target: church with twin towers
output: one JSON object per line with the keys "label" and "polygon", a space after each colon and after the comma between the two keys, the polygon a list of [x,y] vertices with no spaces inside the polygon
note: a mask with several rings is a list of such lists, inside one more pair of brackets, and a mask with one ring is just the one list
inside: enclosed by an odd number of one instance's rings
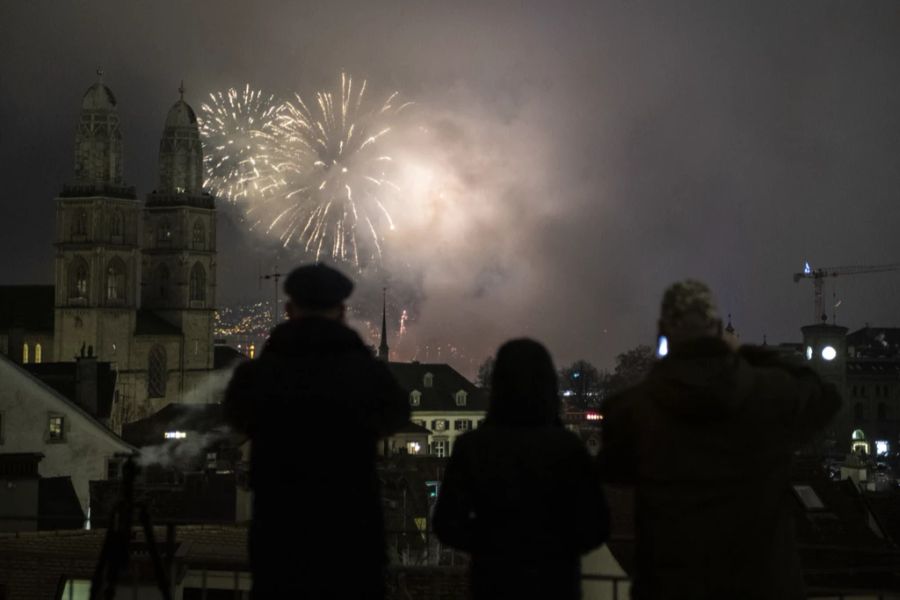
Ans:
{"label": "church with twin towers", "polygon": [[27,317],[7,328],[7,355],[19,362],[68,362],[94,357],[99,363],[109,363],[116,373],[115,398],[118,425],[147,415],[202,385],[214,367],[213,327],[216,292],[216,212],[214,198],[203,190],[203,163],[202,146],[195,112],[182,96],[168,110],[159,145],[157,187],[142,200],[123,175],[123,140],[116,98],[98,69],[98,80],[84,92],[75,138],[74,175],[56,199],[55,251],[55,282],[52,293],[52,317],[26,318],[42,305],[41,293],[34,291],[35,300],[21,310]]}

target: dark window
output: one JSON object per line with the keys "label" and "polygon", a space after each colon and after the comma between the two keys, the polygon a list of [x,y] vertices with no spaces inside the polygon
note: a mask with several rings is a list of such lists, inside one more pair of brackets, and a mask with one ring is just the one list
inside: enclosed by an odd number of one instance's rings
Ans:
{"label": "dark window", "polygon": [[120,210],[114,210],[110,217],[110,235],[114,237],[121,237],[123,228],[123,219],[122,214]]}
{"label": "dark window", "polygon": [[78,209],[75,214],[72,224],[72,235],[83,236],[87,235],[87,229],[88,217],[86,209]]}
{"label": "dark window", "polygon": [[190,279],[190,300],[193,302],[203,302],[206,298],[206,276],[205,269],[198,261],[191,270]]}
{"label": "dark window", "polygon": [[881,421],[887,420],[887,406],[885,402],[879,402],[877,408],[878,420]]}
{"label": "dark window", "polygon": [[201,250],[205,248],[206,244],[206,237],[205,228],[201,220],[199,219],[194,223],[192,235],[192,244],[194,249]]}
{"label": "dark window", "polygon": [[472,421],[467,419],[461,419],[454,422],[454,429],[458,431],[467,431],[472,429]]}
{"label": "dark window", "polygon": [[172,233],[170,224],[167,219],[162,219],[159,223],[157,231],[157,241],[159,244],[168,245],[171,241],[172,237]]}
{"label": "dark window", "polygon": [[865,415],[865,411],[863,403],[857,402],[854,406],[854,415],[856,420],[859,421],[864,420]]}
{"label": "dark window", "polygon": [[82,257],[77,257],[70,263],[69,270],[69,298],[87,298],[88,294],[88,282],[89,272],[87,263]]}
{"label": "dark window", "polygon": [[857,397],[858,395],[858,389],[856,385],[855,384],[852,388],[851,396],[853,397]]}
{"label": "dark window", "polygon": [[112,458],[108,459],[107,466],[107,480],[115,480],[119,479],[120,473],[121,461],[118,459]]}
{"label": "dark window", "polygon": [[156,274],[156,280],[158,291],[158,296],[160,300],[164,302],[168,299],[169,295],[168,293],[170,277],[168,268],[164,264],[160,264],[157,269]]}
{"label": "dark window", "polygon": [[161,346],[157,345],[152,348],[149,355],[148,364],[148,397],[152,398],[165,397],[166,391],[166,381],[167,375],[166,354],[165,349]]}
{"label": "dark window", "polygon": [[125,272],[125,264],[118,258],[114,258],[109,264],[107,268],[106,291],[107,300],[114,301],[124,300],[126,291]]}

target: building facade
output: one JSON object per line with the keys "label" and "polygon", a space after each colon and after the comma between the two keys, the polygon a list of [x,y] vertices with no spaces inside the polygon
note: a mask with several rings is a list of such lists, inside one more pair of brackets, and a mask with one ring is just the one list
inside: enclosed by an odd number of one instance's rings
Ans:
{"label": "building facade", "polygon": [[[202,383],[214,367],[213,331],[216,281],[216,217],[214,199],[202,190],[202,149],[196,115],[182,96],[168,111],[160,142],[158,186],[142,203],[123,177],[123,146],[116,97],[100,79],[84,93],[75,140],[75,175],[56,200],[55,249],[55,282],[53,286],[6,286],[0,289],[0,305],[10,304],[15,311],[0,322],[0,349],[16,362],[73,361],[85,352],[113,365],[117,373],[115,430],[124,423],[152,413]],[[49,296],[53,299],[52,309],[46,306]]]}

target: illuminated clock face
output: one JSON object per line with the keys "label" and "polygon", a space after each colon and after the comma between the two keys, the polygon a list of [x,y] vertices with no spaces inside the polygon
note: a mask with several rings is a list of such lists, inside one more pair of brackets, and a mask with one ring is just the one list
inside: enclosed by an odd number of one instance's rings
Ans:
{"label": "illuminated clock face", "polygon": [[837,354],[835,348],[829,345],[824,347],[821,352],[821,355],[824,360],[829,361],[834,360]]}
{"label": "illuminated clock face", "polygon": [[437,431],[442,431],[446,429],[446,421],[444,420],[436,420],[434,426],[435,424],[434,429]]}
{"label": "illuminated clock face", "polygon": [[811,346],[807,346],[806,349],[806,359],[808,360],[812,360],[813,354],[813,349]]}

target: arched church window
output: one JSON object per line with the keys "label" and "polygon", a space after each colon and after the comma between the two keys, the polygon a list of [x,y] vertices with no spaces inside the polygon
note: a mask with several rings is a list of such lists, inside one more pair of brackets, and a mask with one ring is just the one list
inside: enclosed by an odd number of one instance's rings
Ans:
{"label": "arched church window", "polygon": [[70,264],[69,271],[68,294],[69,298],[73,298],[86,299],[88,295],[88,277],[89,273],[88,266],[85,260],[80,257],[76,257]]}
{"label": "arched church window", "polygon": [[192,240],[192,245],[194,249],[201,250],[205,248],[206,244],[206,237],[205,228],[201,220],[197,219],[193,225]]}
{"label": "arched church window", "polygon": [[157,267],[156,276],[156,282],[159,299],[164,302],[169,298],[169,292],[170,274],[168,269],[165,264],[161,264]]}
{"label": "arched church window", "polygon": [[38,364],[42,362],[42,346],[40,343],[36,343],[34,351],[34,362]]}
{"label": "arched church window", "polygon": [[153,398],[165,397],[167,370],[165,349],[159,345],[154,345],[150,351],[148,359],[148,397]]}
{"label": "arched church window", "polygon": [[112,213],[110,216],[110,235],[117,238],[122,236],[123,228],[123,218],[122,214],[120,210],[117,209],[112,211]]}
{"label": "arched church window", "polygon": [[203,302],[206,298],[206,274],[202,265],[198,262],[192,267],[190,275],[190,300],[193,302]]}
{"label": "arched church window", "polygon": [[117,258],[113,258],[108,264],[106,278],[106,298],[110,301],[118,301],[125,300],[126,283],[125,282],[125,266],[121,259]]}
{"label": "arched church window", "polygon": [[157,231],[157,242],[160,244],[170,244],[172,237],[172,231],[170,222],[166,219],[162,219],[159,223]]}
{"label": "arched church window", "polygon": [[87,227],[88,217],[86,209],[78,209],[75,213],[72,223],[72,235],[81,236],[87,235]]}
{"label": "arched church window", "polygon": [[24,345],[23,343],[22,356],[22,363],[24,364],[28,364],[30,359],[29,354],[29,346],[26,342]]}

